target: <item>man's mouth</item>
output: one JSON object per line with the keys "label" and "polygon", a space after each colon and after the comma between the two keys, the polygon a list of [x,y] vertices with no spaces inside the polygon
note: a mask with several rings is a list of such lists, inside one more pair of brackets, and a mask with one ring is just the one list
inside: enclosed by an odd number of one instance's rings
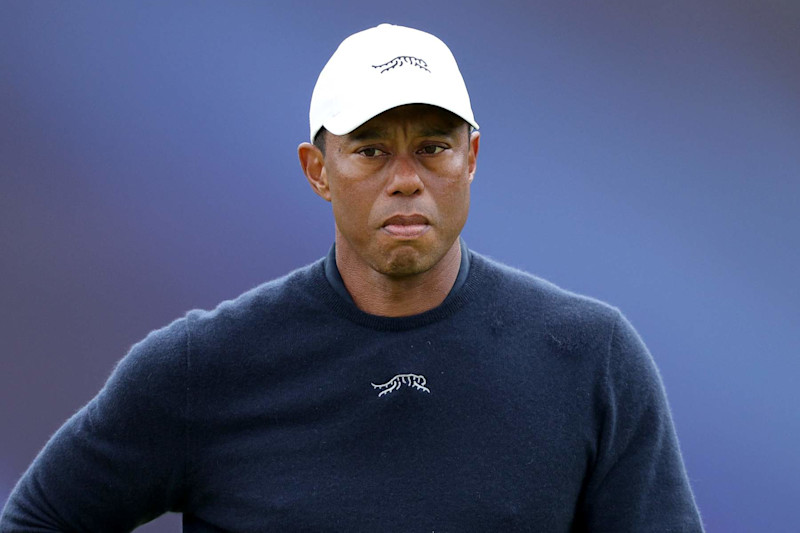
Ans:
{"label": "man's mouth", "polygon": [[424,234],[430,227],[428,219],[422,215],[414,214],[412,215],[396,215],[386,220],[383,224],[382,229],[386,232],[395,237],[402,238],[415,238]]}

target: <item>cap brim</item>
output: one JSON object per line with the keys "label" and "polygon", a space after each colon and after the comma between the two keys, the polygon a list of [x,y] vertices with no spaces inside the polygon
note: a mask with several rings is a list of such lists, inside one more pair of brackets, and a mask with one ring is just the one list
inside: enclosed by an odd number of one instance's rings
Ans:
{"label": "cap brim", "polygon": [[387,98],[382,98],[372,102],[372,105],[354,106],[349,106],[349,110],[330,117],[321,125],[334,135],[346,135],[371,119],[388,110],[405,105],[417,104],[430,105],[444,109],[460,117],[477,130],[479,127],[472,114],[471,110],[458,110],[453,108],[450,98],[431,98],[429,89],[424,95],[413,95],[409,94],[397,95],[387,95]]}

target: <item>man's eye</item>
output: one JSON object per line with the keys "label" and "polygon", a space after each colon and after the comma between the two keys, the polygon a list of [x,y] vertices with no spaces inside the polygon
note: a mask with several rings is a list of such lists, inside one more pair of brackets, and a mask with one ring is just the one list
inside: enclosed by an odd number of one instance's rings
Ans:
{"label": "man's eye", "polygon": [[421,153],[428,155],[432,155],[437,154],[443,151],[444,147],[436,145],[427,145],[420,150],[420,154]]}
{"label": "man's eye", "polygon": [[358,153],[366,157],[370,158],[385,154],[382,150],[372,147],[360,149]]}

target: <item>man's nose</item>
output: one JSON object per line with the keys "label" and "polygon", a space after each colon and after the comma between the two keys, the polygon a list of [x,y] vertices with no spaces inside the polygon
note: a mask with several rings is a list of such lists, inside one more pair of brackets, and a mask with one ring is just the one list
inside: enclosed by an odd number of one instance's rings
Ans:
{"label": "man's nose", "polygon": [[404,157],[399,157],[395,160],[391,170],[391,178],[388,184],[388,193],[392,195],[400,195],[409,196],[421,193],[424,189],[424,184],[420,177],[415,164],[412,158]]}

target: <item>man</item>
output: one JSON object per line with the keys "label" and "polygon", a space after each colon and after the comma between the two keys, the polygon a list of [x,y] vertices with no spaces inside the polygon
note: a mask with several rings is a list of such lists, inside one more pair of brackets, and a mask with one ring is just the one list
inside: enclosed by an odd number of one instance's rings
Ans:
{"label": "man", "polygon": [[310,102],[310,142],[299,145],[299,160],[313,191],[333,205],[336,244],[325,258],[208,311],[193,311],[134,346],[98,395],[59,430],[15,488],[1,520],[0,531],[126,531],[167,511],[183,512],[185,531],[702,531],[660,381],[649,353],[618,310],[503,266],[468,250],[459,237],[467,216],[480,139],[464,83],[450,50],[434,36],[404,27],[382,25],[346,38],[321,73]]}

